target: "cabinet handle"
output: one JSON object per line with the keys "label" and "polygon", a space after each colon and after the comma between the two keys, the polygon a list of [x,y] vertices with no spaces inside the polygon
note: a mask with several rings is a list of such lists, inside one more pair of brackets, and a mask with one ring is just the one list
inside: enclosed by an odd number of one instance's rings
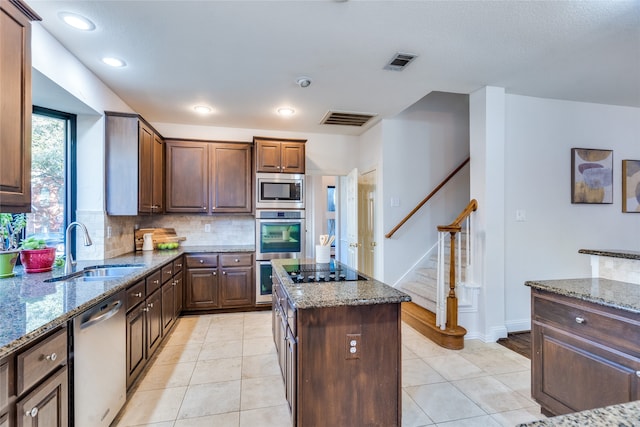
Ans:
{"label": "cabinet handle", "polygon": [[38,413],[38,409],[37,407],[33,407],[30,411],[26,411],[25,416],[34,418],[36,417]]}
{"label": "cabinet handle", "polygon": [[214,271],[213,274],[213,276],[216,276],[217,274],[218,273]]}
{"label": "cabinet handle", "polygon": [[153,283],[157,285],[158,283],[159,285],[159,280],[154,280]]}
{"label": "cabinet handle", "polygon": [[148,306],[149,310],[151,308],[153,308],[153,303],[149,303]]}
{"label": "cabinet handle", "polygon": [[46,360],[54,362],[57,358],[57,355],[55,352],[51,354],[46,356]]}
{"label": "cabinet handle", "polygon": [[167,273],[168,275],[172,275],[172,271],[170,270],[168,270]]}
{"label": "cabinet handle", "polygon": [[208,208],[205,206],[203,206],[202,209],[205,210]]}
{"label": "cabinet handle", "polygon": [[227,274],[226,271],[223,271],[222,274],[225,275]]}
{"label": "cabinet handle", "polygon": [[175,280],[172,282],[172,286],[176,286],[177,284],[177,280]]}
{"label": "cabinet handle", "polygon": [[235,258],[234,261],[235,262],[237,263],[241,261],[237,258]]}
{"label": "cabinet handle", "polygon": [[133,293],[132,296],[135,297],[140,298],[142,297],[142,293],[140,292],[136,293]]}
{"label": "cabinet handle", "polygon": [[585,323],[585,319],[583,317],[579,317],[579,316],[575,318],[575,320],[578,324],[582,324]]}
{"label": "cabinet handle", "polygon": [[203,264],[204,262],[203,258],[202,260],[201,258],[199,261],[200,264]]}
{"label": "cabinet handle", "polygon": [[175,265],[179,268],[182,268],[182,264],[177,264]]}
{"label": "cabinet handle", "polygon": [[636,371],[635,373],[637,377],[640,377],[640,371]]}
{"label": "cabinet handle", "polygon": [[145,307],[144,306],[141,310],[142,312],[146,312],[150,311],[149,308]]}

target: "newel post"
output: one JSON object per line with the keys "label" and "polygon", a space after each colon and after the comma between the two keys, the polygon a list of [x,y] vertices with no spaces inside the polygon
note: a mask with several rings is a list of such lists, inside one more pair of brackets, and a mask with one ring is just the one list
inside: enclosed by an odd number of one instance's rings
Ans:
{"label": "newel post", "polygon": [[449,292],[447,298],[447,304],[446,325],[447,329],[452,330],[458,328],[458,300],[455,292],[456,280],[456,262],[455,251],[456,231],[450,231],[450,260],[449,283]]}

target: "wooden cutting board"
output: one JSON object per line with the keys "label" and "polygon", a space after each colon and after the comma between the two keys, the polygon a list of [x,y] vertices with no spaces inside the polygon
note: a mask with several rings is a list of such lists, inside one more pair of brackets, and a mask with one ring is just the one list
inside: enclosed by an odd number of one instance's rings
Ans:
{"label": "wooden cutting board", "polygon": [[134,236],[135,240],[135,246],[136,250],[142,250],[143,242],[143,235],[147,233],[152,233],[152,240],[155,249],[158,243],[177,242],[186,240],[186,237],[181,237],[177,236],[174,228],[144,228],[135,230]]}

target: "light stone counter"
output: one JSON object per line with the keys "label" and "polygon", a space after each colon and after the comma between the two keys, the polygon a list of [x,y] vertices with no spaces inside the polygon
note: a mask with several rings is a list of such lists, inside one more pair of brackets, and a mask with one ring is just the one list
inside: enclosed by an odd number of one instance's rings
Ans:
{"label": "light stone counter", "polygon": [[630,402],[631,403],[620,404],[554,417],[543,420],[520,424],[516,427],[640,427],[640,401]]}

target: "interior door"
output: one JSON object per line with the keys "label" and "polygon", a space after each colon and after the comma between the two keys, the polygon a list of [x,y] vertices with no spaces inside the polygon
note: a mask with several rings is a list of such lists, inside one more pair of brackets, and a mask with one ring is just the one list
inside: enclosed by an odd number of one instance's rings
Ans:
{"label": "interior door", "polygon": [[354,168],[347,176],[345,181],[346,205],[346,230],[347,250],[346,263],[350,268],[358,269],[358,196],[358,169]]}
{"label": "interior door", "polygon": [[367,275],[374,277],[376,245],[375,236],[375,206],[376,184],[376,169],[365,173],[359,177],[358,190],[358,236],[361,250],[358,251],[359,255],[359,269]]}

